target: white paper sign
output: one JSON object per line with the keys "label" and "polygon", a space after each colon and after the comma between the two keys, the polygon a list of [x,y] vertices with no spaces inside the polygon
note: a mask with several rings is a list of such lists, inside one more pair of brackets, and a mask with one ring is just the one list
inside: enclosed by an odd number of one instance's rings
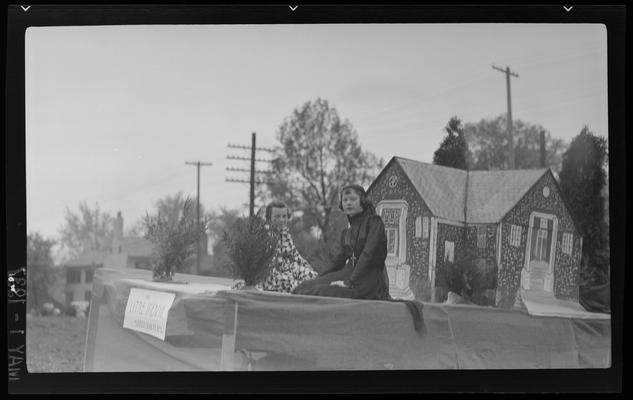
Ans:
{"label": "white paper sign", "polygon": [[165,341],[165,334],[168,312],[175,298],[175,294],[171,293],[133,288],[131,288],[126,307],[124,318],[123,327],[148,334]]}

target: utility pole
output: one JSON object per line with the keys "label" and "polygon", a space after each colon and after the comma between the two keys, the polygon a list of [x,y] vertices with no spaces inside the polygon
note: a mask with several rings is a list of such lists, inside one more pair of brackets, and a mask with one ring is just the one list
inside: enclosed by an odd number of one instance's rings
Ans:
{"label": "utility pole", "polygon": [[255,165],[256,143],[256,134],[254,131],[252,134],[251,156],[250,171],[250,195],[249,212],[249,216],[251,219],[254,215],[254,209],[255,187]]}
{"label": "utility pole", "polygon": [[508,110],[507,121],[507,132],[509,143],[509,149],[508,153],[509,159],[509,169],[515,169],[515,160],[512,127],[511,97],[511,93],[510,76],[519,77],[519,75],[513,72],[511,72],[510,67],[506,67],[505,69],[497,67],[493,65],[492,68],[506,74],[507,94],[507,106]]}
{"label": "utility pole", "polygon": [[542,168],[546,168],[546,150],[545,131],[541,129],[540,136],[540,167]]}
{"label": "utility pole", "polygon": [[[200,227],[200,170],[201,166],[211,166],[213,163],[207,162],[194,161],[196,162],[185,162],[186,165],[193,165],[197,167],[197,217],[198,231]],[[200,257],[201,253],[200,244],[200,240],[198,237],[197,243],[196,266],[196,274],[200,275]]]}
{"label": "utility pole", "polygon": [[256,184],[261,184],[266,183],[270,184],[274,182],[266,180],[256,180],[256,173],[261,174],[272,174],[273,172],[269,170],[256,170],[255,162],[265,162],[272,163],[272,160],[260,159],[256,159],[256,151],[263,151],[273,153],[274,149],[262,148],[256,147],[256,133],[252,132],[252,137],[251,146],[234,145],[230,144],[226,147],[246,150],[250,150],[250,158],[231,156],[227,156],[227,159],[247,161],[250,161],[250,169],[231,168],[227,167],[226,171],[249,172],[250,176],[250,180],[246,180],[226,178],[226,182],[246,183],[250,183],[249,210],[249,215],[252,219],[254,215],[255,187]]}

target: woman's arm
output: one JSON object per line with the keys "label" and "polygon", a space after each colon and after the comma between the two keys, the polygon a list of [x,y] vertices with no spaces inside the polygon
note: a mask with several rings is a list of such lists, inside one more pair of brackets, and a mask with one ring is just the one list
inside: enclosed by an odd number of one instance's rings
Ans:
{"label": "woman's arm", "polygon": [[351,275],[348,281],[346,281],[346,285],[352,287],[357,283],[358,279],[366,273],[371,267],[372,261],[380,246],[384,246],[386,236],[383,221],[378,215],[372,215],[367,222],[368,225],[367,230],[367,239]]}

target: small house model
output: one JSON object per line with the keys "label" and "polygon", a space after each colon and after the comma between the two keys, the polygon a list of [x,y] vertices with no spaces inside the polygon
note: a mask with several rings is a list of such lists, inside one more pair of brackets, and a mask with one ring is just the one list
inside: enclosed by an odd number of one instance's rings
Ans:
{"label": "small house model", "polygon": [[442,302],[446,291],[439,290],[438,274],[450,263],[467,254],[474,254],[478,261],[493,267],[497,287],[492,289],[492,304],[498,307],[510,307],[514,304],[519,288],[542,296],[578,302],[579,292],[579,276],[582,241],[553,173],[548,169],[480,171],[468,171],[430,164],[394,156],[369,187],[368,194],[384,222],[388,243],[387,267],[392,297]]}

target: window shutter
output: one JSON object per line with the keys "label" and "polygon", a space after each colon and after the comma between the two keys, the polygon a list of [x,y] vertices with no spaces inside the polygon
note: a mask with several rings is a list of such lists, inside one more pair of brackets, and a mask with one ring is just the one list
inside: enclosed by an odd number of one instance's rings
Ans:
{"label": "window shutter", "polygon": [[429,217],[424,216],[422,222],[422,231],[423,239],[428,239],[429,235]]}

